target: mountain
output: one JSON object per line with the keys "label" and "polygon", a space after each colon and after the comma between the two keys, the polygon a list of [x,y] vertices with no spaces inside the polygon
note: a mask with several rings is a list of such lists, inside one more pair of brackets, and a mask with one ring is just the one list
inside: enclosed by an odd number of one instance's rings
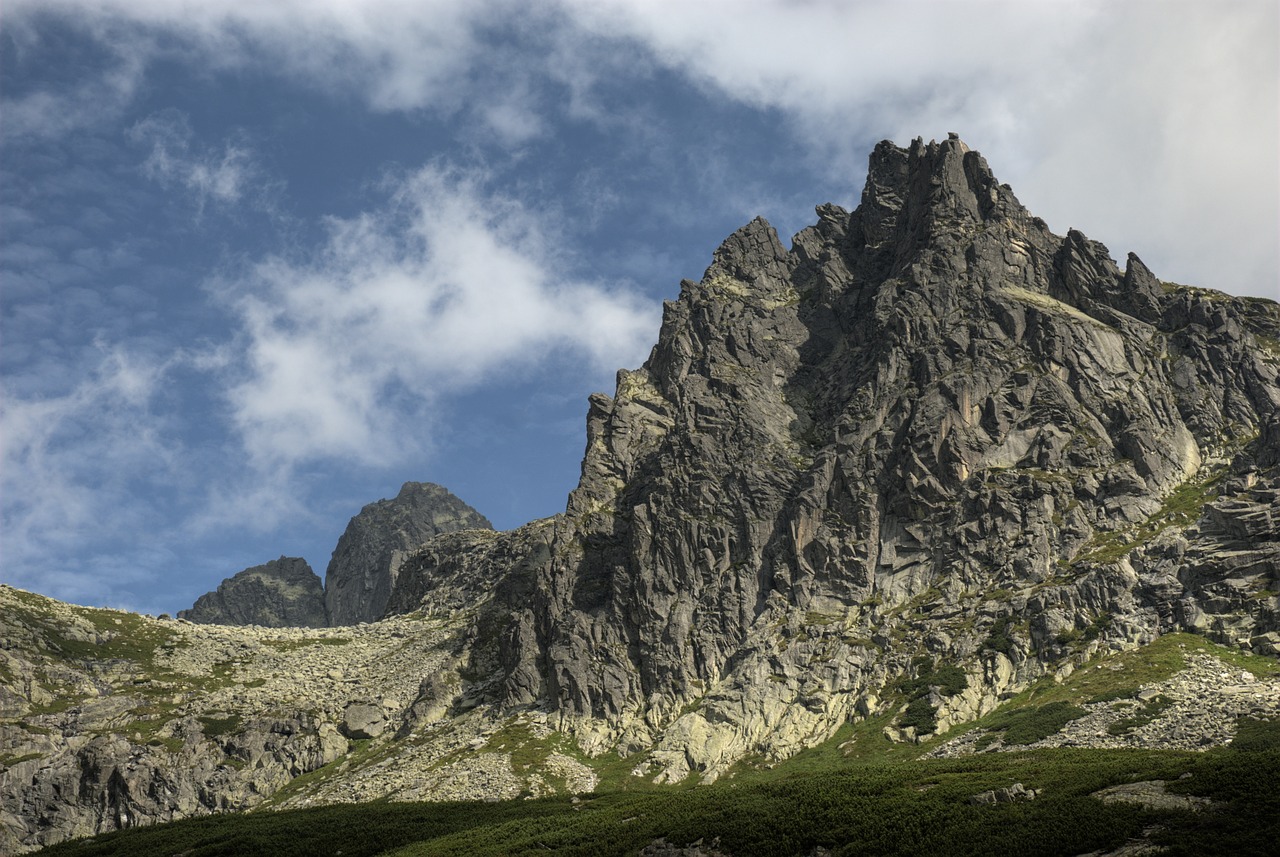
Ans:
{"label": "mountain", "polygon": [[[724,241],[703,277],[666,305],[657,344],[641,369],[619,372],[615,394],[591,396],[581,477],[562,514],[504,533],[472,528],[385,541],[375,534],[408,529],[384,500],[354,518],[326,574],[330,630],[213,627],[81,608],[2,588],[0,815],[8,848],[52,843],[71,835],[261,805],[284,809],[375,800],[496,799],[723,781],[820,758],[829,763],[928,754],[944,760],[1035,746],[1211,748],[1230,744],[1276,713],[1280,690],[1280,305],[1160,281],[1132,254],[1121,272],[1105,248],[1073,230],[1060,237],[1023,208],[977,153],[957,139],[875,147],[858,209],[824,205],[788,248],[757,218]],[[1133,771],[1173,771],[1171,756],[1131,762],[1098,755],[1099,774],[1026,785],[1074,790],[1071,807],[1092,814]],[[974,789],[976,801],[1030,800],[1004,781]],[[1197,769],[1209,801],[1216,756]],[[938,781],[925,771],[908,791],[923,792]],[[1075,818],[1043,828],[1084,830]],[[1144,829],[1133,808],[1123,829]]]}
{"label": "mountain", "polygon": [[826,204],[786,250],[768,223],[757,218],[724,241],[700,282],[684,281],[679,299],[666,305],[658,344],[640,370],[619,372],[615,396],[592,396],[582,477],[562,516],[499,535],[436,540],[405,565],[390,609],[431,609],[439,603],[484,603],[488,631],[470,657],[493,706],[543,706],[589,750],[647,751],[660,779],[714,778],[748,755],[787,756],[830,735],[847,719],[881,710],[886,688],[899,676],[922,678],[918,660],[944,662],[963,672],[963,691],[921,690],[919,725],[938,730],[974,718],[1046,674],[1064,674],[1093,656],[1185,628],[1230,644],[1276,652],[1280,582],[1280,315],[1276,303],[1163,284],[1132,254],[1121,273],[1101,245],[1074,231],[1057,237],[996,180],[984,159],[955,138],[940,143],[878,144],[857,211]]}
{"label": "mountain", "polygon": [[323,584],[303,558],[282,557],[264,564],[248,568],[223,581],[216,590],[201,596],[189,610],[179,611],[177,617],[198,623],[236,625],[258,625],[266,627],[323,627],[327,625]]}
{"label": "mountain", "polygon": [[368,622],[381,618],[405,557],[437,534],[466,529],[493,529],[489,521],[442,486],[429,483],[405,482],[396,497],[368,504],[351,521],[338,543],[327,570],[325,585],[302,558],[282,558],[245,570],[223,581],[216,590],[201,596],[189,610],[179,611],[178,617],[203,624],[258,625],[265,627],[320,627]]}
{"label": "mountain", "polygon": [[406,556],[436,535],[466,529],[492,530],[492,525],[485,517],[441,486],[430,483],[405,482],[396,497],[367,504],[350,522],[335,548],[325,575],[325,602],[331,624],[336,626],[375,621],[381,618]]}

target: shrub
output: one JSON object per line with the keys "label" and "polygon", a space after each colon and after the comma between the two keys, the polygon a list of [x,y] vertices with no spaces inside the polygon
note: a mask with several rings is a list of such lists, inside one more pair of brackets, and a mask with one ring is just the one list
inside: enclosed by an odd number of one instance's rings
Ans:
{"label": "shrub", "polygon": [[1280,719],[1257,719],[1250,717],[1242,717],[1237,722],[1237,732],[1229,747],[1234,750],[1255,752],[1260,751],[1280,750]]}
{"label": "shrub", "polygon": [[1008,617],[1001,617],[996,620],[989,635],[983,643],[984,648],[1010,656],[1012,655],[1014,644],[1008,632],[1010,622]]}
{"label": "shrub", "polygon": [[902,727],[915,727],[917,735],[932,734],[937,729],[936,710],[925,698],[921,697],[911,701],[899,721]]}
{"label": "shrub", "polygon": [[1004,731],[1004,744],[1015,745],[1024,745],[1031,744],[1057,733],[1070,722],[1083,716],[1087,713],[1084,709],[1066,702],[1059,701],[1033,708],[1022,708],[1000,713],[993,718],[988,728],[994,731]]}

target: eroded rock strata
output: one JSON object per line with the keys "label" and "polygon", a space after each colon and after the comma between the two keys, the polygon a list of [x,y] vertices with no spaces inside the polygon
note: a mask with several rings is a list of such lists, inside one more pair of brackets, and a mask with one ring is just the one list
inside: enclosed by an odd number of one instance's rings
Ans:
{"label": "eroded rock strata", "polygon": [[440,591],[490,592],[487,702],[548,707],[590,750],[654,748],[652,763],[668,779],[721,772],[745,754],[786,755],[830,734],[846,719],[877,710],[885,687],[923,654],[962,666],[967,692],[929,698],[940,728],[993,709],[1002,695],[1108,647],[1134,645],[1182,627],[1228,642],[1274,650],[1277,630],[1280,404],[1277,370],[1280,318],[1275,303],[1163,284],[1132,254],[1121,271],[1103,246],[1072,230],[1062,238],[1024,209],[978,154],[951,138],[941,143],[876,146],[858,210],[827,205],[787,250],[767,222],[757,218],[724,241],[700,282],[683,281],[679,298],[667,304],[658,343],[643,368],[619,372],[616,394],[592,396],[582,477],[562,516],[511,533],[435,543],[403,567],[392,609],[417,609]]}

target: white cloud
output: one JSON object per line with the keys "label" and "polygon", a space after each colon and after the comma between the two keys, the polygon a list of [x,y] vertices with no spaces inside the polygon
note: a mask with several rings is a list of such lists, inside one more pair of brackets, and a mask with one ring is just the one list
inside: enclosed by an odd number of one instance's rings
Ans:
{"label": "white cloud", "polygon": [[134,125],[128,133],[134,141],[150,146],[150,152],[142,167],[144,172],[163,186],[178,186],[193,195],[199,217],[209,201],[224,205],[235,205],[253,188],[258,204],[270,206],[263,192],[264,180],[247,145],[237,142],[226,141],[220,150],[204,149],[194,142],[192,131],[185,117],[173,110],[150,117]]}
{"label": "white cloud", "polygon": [[[1280,265],[1280,164],[1278,8],[1273,0],[1105,3],[1100,0],[865,2],[754,0],[566,0],[531,12],[526,4],[350,0],[14,0],[5,16],[18,24],[61,13],[104,35],[120,60],[111,75],[63,93],[31,93],[6,108],[6,126],[56,132],[131,96],[163,33],[169,54],[216,69],[256,64],[321,89],[359,93],[373,109],[464,111],[500,142],[514,148],[548,131],[549,108],[603,122],[617,122],[591,94],[601,76],[650,75],[650,62],[677,71],[708,92],[752,106],[779,110],[796,126],[797,154],[826,165],[833,180],[854,183],[876,138],[939,137],[953,129],[982,152],[1033,208],[1061,232],[1071,225],[1112,244],[1117,255],[1136,249],[1161,276],[1272,296]],[[541,108],[521,96],[533,79],[562,86],[565,104]],[[517,32],[528,42],[522,50],[493,53],[488,35],[494,28]]]}
{"label": "white cloud", "polygon": [[[186,552],[198,540],[315,525],[307,487],[317,467],[383,467],[418,460],[431,448],[435,408],[500,376],[508,382],[560,358],[610,370],[642,361],[658,325],[657,306],[625,290],[563,275],[571,264],[557,232],[524,204],[487,188],[485,175],[431,166],[403,177],[384,210],[330,223],[330,238],[314,259],[302,263],[271,257],[213,288],[238,325],[235,340],[156,359],[100,342],[97,369],[72,387],[51,394],[48,379],[13,378],[0,406],[0,480],[6,581],[73,601],[115,604],[116,593],[154,588],[163,567],[190,565]],[[168,394],[193,371],[222,393],[236,436],[190,446],[196,415],[184,414]],[[69,546],[98,544],[102,559],[82,560]],[[125,606],[157,610],[152,601],[135,600]]]}
{"label": "white cloud", "polygon": [[[155,518],[146,502],[138,502],[138,487],[170,484],[181,457],[177,443],[166,433],[166,423],[151,406],[168,366],[100,344],[101,357],[94,375],[59,396],[23,396],[6,389],[0,408],[4,431],[0,436],[0,511],[4,524],[4,575],[17,586],[34,586],[62,598],[99,600],[130,577],[145,574],[139,569],[116,568],[108,575],[103,568],[81,568],[65,548],[73,544],[130,542],[153,529]],[[169,541],[158,533],[153,541],[163,544]]]}
{"label": "white cloud", "polygon": [[[46,87],[5,97],[4,120],[0,125],[0,134],[7,138],[55,138],[114,119],[131,103],[138,91],[154,51],[153,43],[128,27],[123,31],[109,32],[95,27],[98,42],[108,53],[107,67],[93,69],[74,83],[61,88]],[[19,62],[27,51],[38,48],[39,37],[35,28],[27,25],[17,14],[23,4],[19,3],[6,8],[6,32],[12,40],[14,56]]]}
{"label": "white cloud", "polygon": [[328,457],[383,465],[429,443],[429,413],[440,396],[474,386],[497,373],[519,372],[556,352],[584,357],[605,368],[636,364],[643,358],[657,325],[656,308],[621,289],[574,280],[559,273],[566,265],[536,214],[514,200],[485,190],[483,176],[430,166],[405,178],[387,210],[331,223],[329,242],[317,261],[303,264],[274,257],[255,266],[242,281],[222,284],[221,293],[244,325],[243,363],[229,393],[235,424],[256,467],[265,470]]}
{"label": "white cloud", "polygon": [[778,109],[798,123],[797,139],[850,175],[865,161],[867,141],[886,136],[900,142],[957,131],[987,156],[997,173],[1060,232],[1072,225],[1111,245],[1117,256],[1134,249],[1163,277],[1275,298],[1280,264],[1280,73],[1276,35],[1280,12],[1272,0],[1227,2],[940,2],[682,2],[678,0],[565,0],[579,26],[604,37],[634,39],[648,46],[655,58],[710,90],[752,106]]}
{"label": "white cloud", "polygon": [[20,28],[54,14],[113,40],[123,31],[166,36],[165,40],[130,42],[135,63],[143,64],[159,56],[174,56],[218,70],[261,63],[313,86],[361,92],[377,110],[397,110],[439,105],[445,99],[460,103],[452,88],[476,50],[476,30],[484,24],[505,21],[508,11],[519,12],[521,6],[505,2],[461,3],[448,0],[274,0],[265,3],[255,0],[10,0],[5,16]]}

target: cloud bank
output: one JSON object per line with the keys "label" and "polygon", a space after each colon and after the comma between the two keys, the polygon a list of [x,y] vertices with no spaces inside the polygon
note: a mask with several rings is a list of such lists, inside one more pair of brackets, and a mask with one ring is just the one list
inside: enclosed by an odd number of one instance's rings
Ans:
{"label": "cloud bank", "polygon": [[636,364],[646,352],[658,323],[657,308],[622,288],[564,278],[567,260],[557,258],[554,241],[540,218],[515,199],[485,191],[483,175],[432,165],[403,178],[387,209],[330,223],[328,242],[314,263],[295,263],[277,257],[257,264],[243,277],[218,289],[242,324],[244,361],[227,394],[236,426],[253,461],[265,469],[327,456],[384,465],[408,453],[404,445],[422,442],[431,407],[440,395],[475,386],[496,373],[519,373],[557,354],[585,358],[602,369]]}
{"label": "cloud bank", "polygon": [[663,63],[715,91],[751,105],[778,110],[797,122],[811,156],[831,158],[842,170],[863,157],[867,135],[906,141],[956,130],[1060,233],[1071,227],[1146,257],[1158,274],[1234,292],[1276,297],[1280,260],[1280,90],[1280,7],[1271,2],[888,2],[786,4],[756,0],[729,5],[671,0],[568,0],[574,21],[602,37],[639,40]]}

